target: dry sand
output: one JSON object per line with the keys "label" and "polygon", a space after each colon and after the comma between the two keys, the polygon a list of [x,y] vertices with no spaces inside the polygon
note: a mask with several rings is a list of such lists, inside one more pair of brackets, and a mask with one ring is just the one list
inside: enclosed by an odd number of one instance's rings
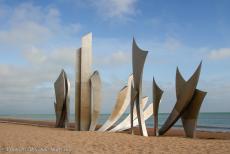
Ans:
{"label": "dry sand", "polygon": [[[183,134],[181,130],[172,130],[167,134],[170,136],[156,137],[144,137],[136,135],[132,135],[125,133],[91,132],[87,132],[81,131],[81,132],[58,128],[46,127],[42,127],[27,125],[16,124],[8,123],[4,123],[0,122],[0,148],[0,153],[7,150],[11,151],[9,150],[22,151],[17,153],[88,153],[133,153],[131,154],[140,153],[187,153],[219,153],[224,154],[222,153],[230,154],[230,133],[220,133],[202,132],[198,132],[198,136],[201,136],[203,138],[223,138],[221,139],[191,139],[182,137]],[[43,152],[40,150],[48,150],[48,152]],[[174,134],[178,135],[180,136],[171,136]],[[65,149],[68,152],[64,152]],[[7,154],[12,152],[6,152]]]}

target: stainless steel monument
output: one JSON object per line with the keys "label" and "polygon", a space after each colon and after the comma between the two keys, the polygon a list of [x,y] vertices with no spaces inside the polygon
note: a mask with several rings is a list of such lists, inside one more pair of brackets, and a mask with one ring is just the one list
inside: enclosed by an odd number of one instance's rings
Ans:
{"label": "stainless steel monument", "polygon": [[99,74],[97,71],[92,74],[91,68],[92,62],[92,33],[88,33],[88,34],[82,37],[82,44],[81,48],[77,50],[76,55],[76,66],[75,99],[75,121],[76,127],[75,125],[76,130],[83,131],[94,130],[96,126],[97,118],[99,117],[101,100],[101,82]]}
{"label": "stainless steel monument", "polygon": [[168,118],[164,124],[159,131],[159,135],[162,135],[168,131],[176,122],[181,116],[183,124],[187,138],[188,137],[194,137],[196,122],[200,106],[207,92],[203,92],[199,90],[196,90],[196,88],[199,78],[202,63],[200,63],[200,64],[195,72],[188,81],[185,81],[181,75],[178,68],[177,67],[176,78],[176,93],[177,101],[173,109]]}
{"label": "stainless steel monument", "polygon": [[[122,88],[117,95],[117,99],[111,114],[103,125],[97,131],[104,131],[115,132],[130,129],[133,135],[133,127],[139,126],[140,134],[143,136],[148,136],[148,134],[145,122],[152,114],[154,118],[154,136],[157,136],[158,126],[158,112],[159,106],[163,92],[155,82],[154,77],[152,88],[153,101],[147,107],[148,96],[142,97],[142,81],[144,65],[148,52],[140,49],[137,45],[133,37],[132,50],[132,69],[133,75],[130,74],[127,85]],[[102,95],[101,91],[102,87],[100,76],[98,71],[95,71],[92,75],[92,33],[89,33],[82,37],[82,46],[76,51],[76,69],[75,92],[75,129],[81,131],[92,131],[96,130],[97,123],[100,113]],[[188,81],[185,81],[178,69],[178,67],[176,73],[176,102],[174,107],[168,118],[159,131],[159,135],[165,134],[176,122],[180,118],[182,119],[182,123],[187,137],[195,137],[195,132],[198,114],[202,103],[206,94],[206,92],[196,89],[200,74],[202,62],[200,64],[195,72]],[[69,119],[69,106],[70,84],[66,74],[63,70],[54,84],[56,99],[56,103],[54,103],[56,118],[56,127],[67,127]],[[118,121],[125,112],[130,104],[130,114],[123,119],[119,124]]]}
{"label": "stainless steel monument", "polygon": [[54,103],[55,110],[56,116],[56,127],[60,127],[61,128],[65,127],[66,128],[68,127],[69,117],[69,107],[70,87],[70,83],[64,70],[62,70],[58,78],[54,84],[55,93],[56,99],[56,103]]}
{"label": "stainless steel monument", "polygon": [[142,82],[143,70],[146,57],[148,53],[148,51],[141,50],[137,45],[134,38],[133,37],[132,54],[132,59],[133,75],[134,85],[132,89],[131,90],[131,104],[130,102],[131,110],[130,108],[131,116],[131,133],[133,133],[133,113],[134,105],[136,105],[137,115],[140,131],[141,135],[146,136],[148,136],[144,118],[143,109],[140,104],[141,104],[142,96]]}

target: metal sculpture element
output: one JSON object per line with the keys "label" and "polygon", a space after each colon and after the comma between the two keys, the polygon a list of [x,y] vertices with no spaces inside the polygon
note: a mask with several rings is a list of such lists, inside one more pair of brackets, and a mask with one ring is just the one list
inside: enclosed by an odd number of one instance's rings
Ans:
{"label": "metal sculpture element", "polygon": [[195,136],[195,131],[197,122],[197,118],[199,113],[200,108],[205,96],[206,96],[207,92],[201,91],[196,89],[194,94],[193,98],[188,106],[185,110],[181,118],[182,119],[182,123],[184,128],[186,137],[194,138]]}
{"label": "metal sculpture element", "polygon": [[[131,134],[134,134],[134,129],[133,131],[134,124],[133,126],[134,116],[134,109],[137,111],[135,104],[134,106],[135,102],[135,101],[137,93],[134,88],[132,84],[131,89],[131,95],[130,110],[130,125],[131,129],[130,127]],[[135,109],[134,107],[135,105]],[[136,113],[137,115],[137,112]]]}
{"label": "metal sculpture element", "polygon": [[[131,114],[129,114],[125,119],[113,128],[114,129],[109,130],[109,132],[113,132],[125,130],[123,129],[128,127],[129,130],[130,126],[130,120]],[[144,108],[148,100],[148,97],[143,97],[141,103],[142,108]],[[134,105],[133,116],[134,121],[137,117],[136,108]]]}
{"label": "metal sculpture element", "polygon": [[54,103],[55,110],[56,116],[56,127],[60,127],[61,128],[65,127],[66,128],[68,127],[69,117],[69,99],[70,91],[69,93],[70,87],[70,83],[64,70],[62,70],[58,78],[55,82],[54,84],[56,100],[56,103]]}
{"label": "metal sculpture element", "polygon": [[[145,109],[143,113],[144,118],[144,122],[145,121],[152,116],[153,112],[152,107],[153,109],[153,104],[152,103],[148,105],[146,109]],[[118,130],[121,131],[126,130],[130,128],[131,127],[130,123],[124,127]],[[137,126],[138,124],[138,118],[137,118],[133,120],[133,127]]]}
{"label": "metal sculpture element", "polygon": [[80,94],[81,88],[80,90],[81,82],[81,48],[79,48],[76,52],[76,72],[75,87],[75,129],[79,131],[80,131]]}
{"label": "metal sculpture element", "polygon": [[112,113],[107,120],[98,130],[99,131],[105,131],[111,127],[121,116],[124,113],[128,106],[130,102],[131,94],[131,87],[133,79],[133,76],[131,75],[128,80],[128,86],[126,86],[119,92],[115,106],[112,112]]}
{"label": "metal sculpture element", "polygon": [[156,83],[153,77],[153,108],[154,124],[154,136],[158,135],[157,134],[158,128],[158,114],[159,104],[161,101],[161,99],[163,92]]}
{"label": "metal sculpture element", "polygon": [[91,83],[91,88],[92,100],[91,105],[92,103],[91,109],[92,107],[91,122],[90,129],[88,130],[93,131],[94,131],[96,127],[97,123],[97,119],[98,119],[100,113],[101,97],[101,83],[100,76],[98,71],[95,71],[90,79]]}
{"label": "metal sculpture element", "polygon": [[130,109],[131,115],[131,131],[133,134],[133,112],[134,104],[136,104],[137,114],[139,124],[140,132],[142,136],[148,136],[148,135],[144,119],[143,110],[140,105],[140,104],[142,97],[142,78],[144,65],[146,57],[148,53],[148,51],[144,51],[139,48],[136,43],[134,39],[133,38],[132,53],[132,60],[133,70],[134,86],[132,90],[131,91],[132,95],[131,102],[131,111]]}
{"label": "metal sculpture element", "polygon": [[[194,94],[199,78],[202,63],[200,63],[200,64],[195,72],[189,80],[184,83],[178,81],[181,81],[180,75],[179,77],[177,72],[176,81],[180,83],[176,83],[177,99],[177,101],[173,109],[168,118],[164,124],[159,131],[159,135],[163,135],[167,130],[171,128],[176,121],[177,121],[184,111],[190,102]],[[179,87],[177,86],[180,85]]]}
{"label": "metal sculpture element", "polygon": [[90,33],[82,37],[82,46],[77,52],[77,57],[76,55],[77,60],[76,67],[77,72],[76,73],[76,81],[75,86],[76,84],[75,103],[75,111],[76,129],[85,131],[89,129],[91,121],[91,95],[90,90],[91,92],[90,81],[91,74],[92,56],[92,33]]}
{"label": "metal sculpture element", "polygon": [[[194,93],[194,95],[191,101],[187,107],[186,108],[184,112],[181,117],[182,122],[184,129],[186,137],[194,138],[195,136],[195,131],[196,127],[197,119],[201,105],[203,101],[205,96],[206,96],[207,92],[201,91],[197,89],[196,89]],[[177,82],[176,80],[177,85],[177,89],[176,94],[178,99],[180,91],[182,85],[186,82],[182,76],[178,68],[177,69]]]}

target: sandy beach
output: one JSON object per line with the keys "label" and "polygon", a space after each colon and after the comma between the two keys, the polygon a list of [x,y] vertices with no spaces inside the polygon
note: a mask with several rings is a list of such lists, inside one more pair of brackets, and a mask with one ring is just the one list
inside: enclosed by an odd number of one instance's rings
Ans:
{"label": "sandy beach", "polygon": [[[18,153],[82,153],[152,153],[223,153],[230,153],[230,133],[212,132],[204,132],[198,131],[196,140],[183,137],[183,131],[179,129],[171,129],[165,136],[159,137],[144,137],[137,135],[131,135],[126,132],[119,133],[97,132],[83,132],[85,131],[78,132],[71,129],[53,128],[53,122],[47,122],[45,123],[33,121],[26,121],[20,120],[16,122],[10,121],[0,121],[0,153],[10,153],[19,151]],[[152,129],[148,129],[150,136]],[[138,129],[134,130],[138,135]]]}

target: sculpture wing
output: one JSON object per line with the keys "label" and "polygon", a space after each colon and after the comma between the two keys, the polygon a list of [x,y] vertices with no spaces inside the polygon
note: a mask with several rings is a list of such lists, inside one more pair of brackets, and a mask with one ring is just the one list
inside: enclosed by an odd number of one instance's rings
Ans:
{"label": "sculpture wing", "polygon": [[133,80],[133,76],[131,75],[129,78],[128,82],[128,86],[126,86],[119,92],[115,106],[111,114],[107,120],[98,130],[99,131],[105,131],[111,127],[121,116],[124,113],[128,106],[130,102],[131,96],[131,85]]}
{"label": "sculpture wing", "polygon": [[101,81],[100,76],[98,71],[95,71],[92,76],[90,80],[91,82],[91,90],[92,96],[92,100],[91,104],[92,102],[91,108],[92,106],[91,120],[90,129],[88,130],[93,131],[94,131],[96,127],[97,123],[97,119],[98,119],[100,113],[101,99]]}
{"label": "sculpture wing", "polygon": [[56,108],[57,122],[57,126],[58,126],[61,120],[61,118],[63,107],[65,101],[66,91],[66,86],[65,81],[64,70],[62,70],[57,80],[55,81],[54,86],[55,90],[56,102]]}
{"label": "sculpture wing", "polygon": [[[146,57],[148,53],[148,51],[141,50],[137,45],[134,38],[133,37],[132,54],[133,74],[134,78],[134,88],[137,93],[136,98],[136,104],[137,114],[139,125],[141,135],[145,136],[149,136],[148,135],[144,119],[143,110],[140,105],[140,104],[142,97],[142,82],[143,70]],[[133,132],[133,128],[131,128],[132,133]],[[132,102],[131,102],[132,104],[134,103]]]}
{"label": "sculpture wing", "polygon": [[201,64],[203,63],[200,63],[200,64],[195,72],[191,77],[180,89],[182,89],[180,92],[179,96],[180,96],[177,100],[177,101],[172,111],[164,124],[160,129],[159,132],[160,135],[162,135],[169,129],[173,126],[173,125],[179,118],[191,100],[196,88],[198,82],[201,69]]}
{"label": "sculpture wing", "polygon": [[186,108],[184,112],[181,117],[183,126],[185,131],[186,136],[189,137],[193,138],[195,135],[195,131],[196,127],[197,119],[201,105],[207,93],[208,92],[201,91],[196,89],[194,94],[193,98],[189,104]]}
{"label": "sculpture wing", "polygon": [[[153,109],[153,104],[152,103],[148,105],[146,109],[145,109],[143,113],[144,117],[144,121],[146,121],[149,117],[150,119],[150,115],[151,117],[153,113],[152,107]],[[121,131],[129,129],[131,127],[130,123],[124,127],[118,131]],[[138,125],[139,123],[138,124],[138,119],[136,119],[138,118],[134,119],[133,124],[134,127]]]}
{"label": "sculpture wing", "polygon": [[156,83],[154,77],[153,79],[153,114],[156,115],[158,114],[158,110],[160,101],[163,93],[163,89],[162,91]]}
{"label": "sculpture wing", "polygon": [[[128,127],[129,125],[130,127],[130,121],[131,115],[129,114],[125,119],[112,129],[108,132],[113,132],[125,130],[123,129]],[[148,97],[145,97],[143,98],[142,99],[141,105],[143,109],[144,108],[148,100]],[[133,114],[133,119],[135,120],[137,117],[136,108],[134,105]]]}
{"label": "sculpture wing", "polygon": [[178,67],[177,66],[176,73],[176,97],[178,100],[180,93],[180,92],[186,83],[186,82],[182,76],[180,72]]}

